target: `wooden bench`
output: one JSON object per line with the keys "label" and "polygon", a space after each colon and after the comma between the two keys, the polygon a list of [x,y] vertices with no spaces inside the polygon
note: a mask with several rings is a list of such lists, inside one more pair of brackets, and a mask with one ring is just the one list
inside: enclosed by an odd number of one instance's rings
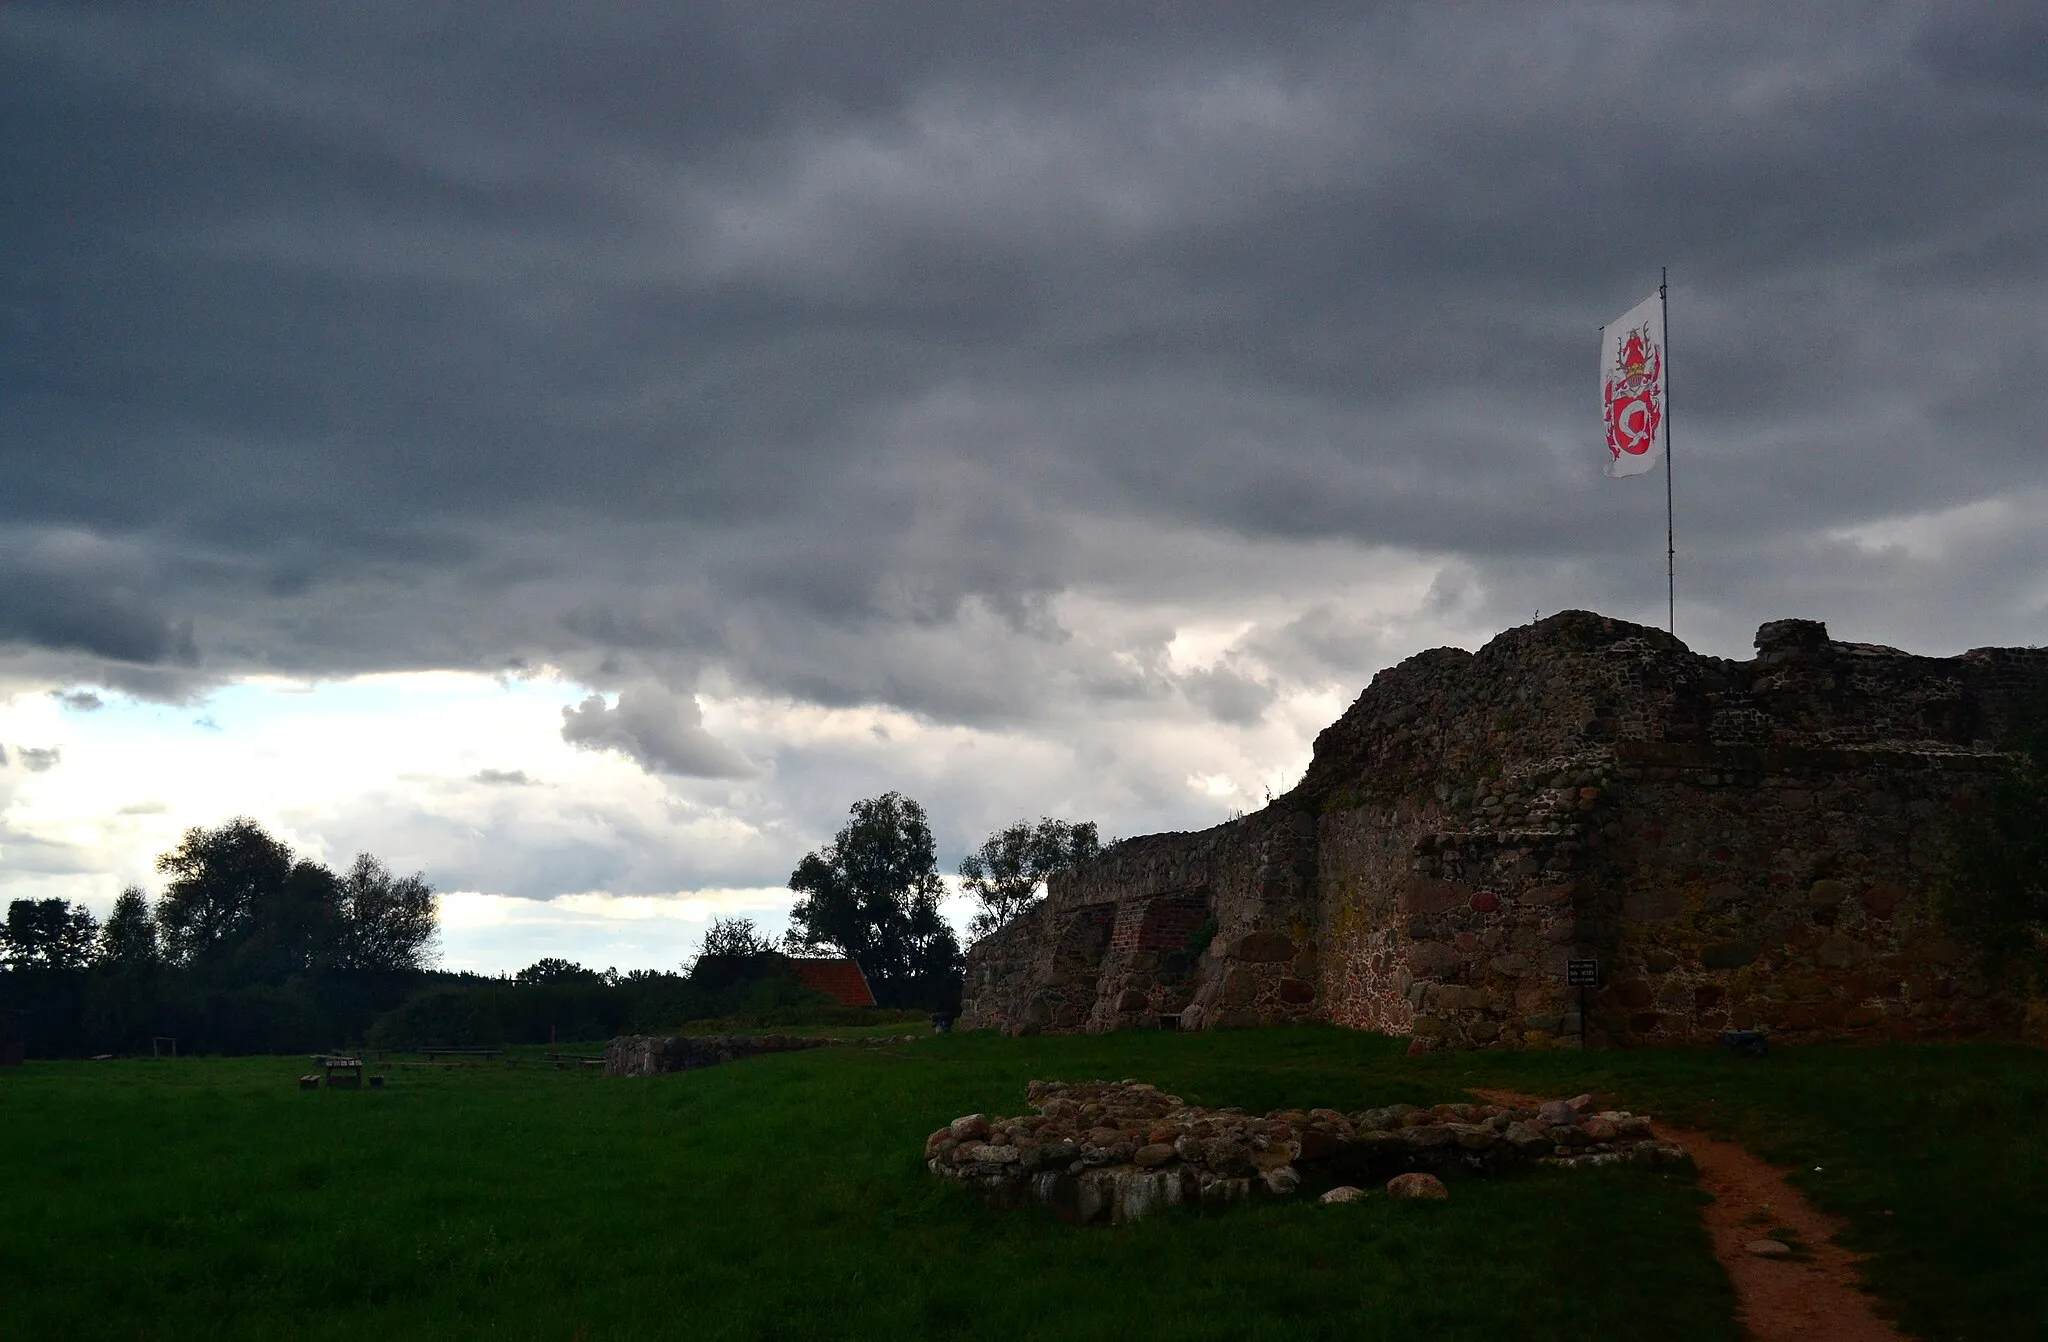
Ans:
{"label": "wooden bench", "polygon": [[470,1058],[485,1059],[499,1057],[503,1050],[496,1048],[474,1047],[428,1047],[417,1051],[430,1062],[438,1058]]}

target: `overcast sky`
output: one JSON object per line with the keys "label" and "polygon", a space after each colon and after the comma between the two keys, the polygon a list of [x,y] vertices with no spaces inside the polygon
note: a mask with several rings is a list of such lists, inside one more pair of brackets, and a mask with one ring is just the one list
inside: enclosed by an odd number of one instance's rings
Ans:
{"label": "overcast sky", "polygon": [[1601,476],[1596,329],[1650,293],[1668,265],[1681,638],[1738,657],[1766,618],[1821,618],[1838,636],[1936,652],[2048,641],[2048,19],[2041,5],[1021,4],[14,4],[0,8],[0,898],[63,895],[101,910],[187,827],[247,813],[329,862],[367,849],[447,891],[447,962],[496,971],[551,953],[622,967],[676,963],[717,911],[782,925],[788,872],[862,797],[896,787],[928,806],[946,865],[1002,821],[1051,813],[1124,834],[1210,824],[1297,780],[1313,737],[1383,665],[1571,606],[1663,623],[1663,480]]}

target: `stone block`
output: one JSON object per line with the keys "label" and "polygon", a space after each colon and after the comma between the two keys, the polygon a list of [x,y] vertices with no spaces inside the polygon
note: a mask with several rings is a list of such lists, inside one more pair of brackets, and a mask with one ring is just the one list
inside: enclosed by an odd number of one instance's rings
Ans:
{"label": "stone block", "polygon": [[1719,882],[1709,888],[1703,907],[1705,911],[1715,912],[1746,901],[1749,895],[1742,885],[1732,882]]}
{"label": "stone block", "polygon": [[1632,922],[1662,922],[1680,917],[1686,911],[1683,897],[1677,889],[1665,886],[1629,891],[1624,900],[1624,917]]}
{"label": "stone block", "polygon": [[1418,977],[1437,977],[1464,963],[1464,956],[1460,955],[1454,945],[1444,942],[1422,941],[1411,943],[1408,949],[1408,965],[1410,973]]}
{"label": "stone block", "polygon": [[1827,938],[1821,942],[1816,952],[1816,959],[1821,966],[1832,969],[1846,969],[1860,964],[1869,959],[1871,953],[1868,947],[1850,937],[1835,935]]}
{"label": "stone block", "polygon": [[1759,958],[1763,948],[1756,943],[1743,941],[1717,944],[1703,948],[1700,954],[1701,963],[1704,968],[1712,970],[1736,969],[1751,964]]}
{"label": "stone block", "polygon": [[1850,887],[1847,882],[1834,879],[1823,879],[1813,882],[1809,890],[1809,904],[1816,909],[1831,908],[1843,902],[1850,895]]}
{"label": "stone block", "polygon": [[1404,883],[1399,899],[1400,912],[1413,915],[1426,915],[1444,913],[1464,906],[1470,894],[1455,883],[1415,874]]}
{"label": "stone block", "polygon": [[1254,963],[1281,963],[1293,959],[1298,949],[1292,939],[1281,933],[1264,930],[1249,933],[1240,938],[1228,954],[1233,958]]}

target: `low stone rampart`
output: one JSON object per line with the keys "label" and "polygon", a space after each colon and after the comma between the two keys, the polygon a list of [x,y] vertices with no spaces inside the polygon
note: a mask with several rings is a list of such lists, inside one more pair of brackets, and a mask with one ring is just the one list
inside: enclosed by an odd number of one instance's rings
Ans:
{"label": "low stone rampart", "polygon": [[697,1069],[766,1054],[789,1052],[842,1044],[847,1041],[823,1037],[772,1035],[748,1036],[621,1036],[608,1041],[604,1061],[605,1076],[646,1076]]}

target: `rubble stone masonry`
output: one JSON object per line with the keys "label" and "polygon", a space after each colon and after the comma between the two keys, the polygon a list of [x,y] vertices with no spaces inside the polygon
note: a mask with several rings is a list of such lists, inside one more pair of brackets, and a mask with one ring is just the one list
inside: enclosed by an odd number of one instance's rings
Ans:
{"label": "rubble stone masonry", "polygon": [[[1776,1039],[2018,1035],[2028,1010],[2011,986],[1991,981],[1938,915],[1956,819],[1982,794],[2016,712],[2048,690],[2048,649],[1982,649],[1945,659],[1832,640],[1817,621],[1768,622],[1746,663],[1697,655],[1667,633],[1579,611],[1503,633],[1478,652],[1432,649],[1382,673],[1319,739],[1305,780],[1262,810],[1206,831],[1138,837],[1053,880],[1046,900],[969,951],[962,1026],[1023,1033],[1174,1026],[1200,1030],[1310,1020],[1412,1036],[1425,1047],[1546,1046],[1706,1040],[1727,1029],[1766,1028]],[[1584,1022],[1564,971],[1572,958],[1599,963]]]}

